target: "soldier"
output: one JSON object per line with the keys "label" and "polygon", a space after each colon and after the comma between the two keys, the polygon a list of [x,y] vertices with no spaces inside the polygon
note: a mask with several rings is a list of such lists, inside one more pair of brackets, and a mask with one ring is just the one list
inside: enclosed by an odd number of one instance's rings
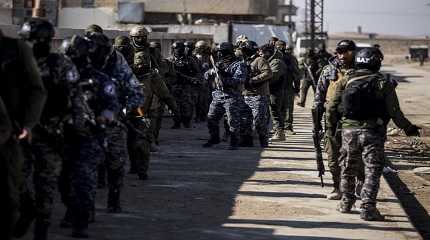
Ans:
{"label": "soldier", "polygon": [[[63,175],[62,179],[70,178],[70,199],[67,199],[66,193],[62,190],[64,200],[68,208],[62,226],[70,217],[73,229],[72,236],[79,238],[83,238],[88,237],[87,229],[89,221],[94,221],[94,212],[96,181],[96,171],[98,162],[103,161],[104,153],[102,149],[107,147],[104,135],[109,136],[109,132],[110,126],[118,124],[118,117],[120,110],[115,82],[110,77],[94,68],[90,63],[89,59],[90,53],[97,52],[97,49],[93,49],[95,42],[91,43],[85,38],[75,35],[70,40],[66,39],[61,46],[61,50],[69,56],[76,65],[80,74],[80,80],[72,101],[74,108],[72,116],[76,113],[78,114],[67,126],[65,133],[67,146],[65,152],[65,159],[67,159],[65,166],[70,169],[63,168]],[[63,176],[66,174],[70,176]]]}
{"label": "soldier", "polygon": [[[206,122],[207,115],[209,108],[210,93],[209,86],[207,81],[202,81],[198,95],[196,107],[196,116],[199,122]],[[194,53],[195,57],[197,58],[201,67],[203,73],[210,69],[211,67],[210,57],[211,51],[209,44],[205,41],[201,40],[196,43]]]}
{"label": "soldier", "polygon": [[273,75],[269,85],[270,93],[270,103],[274,133],[274,134],[271,140],[276,141],[284,141],[285,139],[284,125],[285,121],[284,119],[286,115],[285,110],[286,109],[284,100],[285,98],[285,91],[288,78],[287,77],[287,66],[283,60],[283,53],[277,50],[271,48],[267,48],[264,56],[269,62]]}
{"label": "soldier", "polygon": [[[154,146],[159,144],[159,133],[161,129],[162,125],[162,120],[165,110],[165,106],[164,102],[158,101],[153,101],[154,104],[151,105],[151,126],[153,134],[153,140],[151,144],[151,152],[156,152],[158,149]],[[150,42],[150,53],[155,59],[158,64],[158,70],[159,74],[157,76],[157,80],[160,81],[160,86],[165,84],[170,95],[171,87],[167,85],[167,83],[163,76],[164,76],[168,70],[168,64],[166,60],[162,58],[161,51],[161,44],[158,42]],[[173,115],[178,114],[176,109],[171,109]]]}
{"label": "soldier", "polygon": [[[0,226],[0,239],[11,240],[19,212],[20,198],[20,193],[24,179],[22,170],[24,158],[18,141],[29,141],[33,127],[38,123],[41,115],[46,97],[46,93],[31,48],[23,41],[14,39],[4,36],[0,29],[0,73],[2,77],[2,86],[0,90],[0,99],[2,102],[3,114],[1,125],[4,126],[1,136],[0,149],[0,186],[4,195],[1,201],[0,208]],[[9,119],[9,124],[3,121]]]}
{"label": "soldier", "polygon": [[[40,240],[47,239],[49,224],[50,226],[54,198],[61,165],[62,157],[63,128],[64,120],[71,112],[69,105],[71,101],[72,90],[76,85],[79,79],[79,75],[73,62],[62,54],[50,53],[52,39],[55,35],[55,31],[53,25],[44,19],[33,18],[23,24],[19,33],[22,38],[32,44],[33,48],[39,67],[44,85],[48,93],[48,97],[42,114],[40,123],[35,126],[32,137],[32,142],[23,144],[25,151],[25,166],[24,173],[27,179],[27,185],[23,198],[22,214],[17,226],[15,237],[22,237],[26,232],[34,216],[36,218],[34,230],[34,239]],[[34,169],[34,197],[31,191],[32,187],[28,185],[32,183],[33,167]]]}
{"label": "soldier", "polygon": [[284,98],[281,112],[285,113],[284,121],[284,129],[288,135],[289,134],[293,135],[295,134],[293,126],[294,115],[293,117],[294,109],[294,100],[295,96],[299,94],[300,88],[300,72],[298,68],[298,62],[296,58],[293,54],[293,47],[287,47],[285,41],[280,40],[275,43],[275,47],[278,51],[283,53],[283,59],[287,67],[286,81],[284,85]]}
{"label": "soldier", "polygon": [[[357,70],[350,73],[337,85],[335,95],[328,107],[328,113],[329,122],[336,122],[338,115],[337,109],[342,103],[343,113],[341,118],[342,130],[342,162],[341,185],[342,199],[338,209],[341,213],[350,213],[356,198],[354,191],[359,162],[363,161],[365,166],[365,179],[363,189],[361,193],[361,209],[360,217],[366,221],[380,221],[385,220],[376,207],[376,200],[379,188],[380,178],[385,164],[384,145],[386,138],[386,130],[388,122],[392,120],[396,125],[404,130],[407,136],[419,136],[419,128],[406,119],[401,111],[396,93],[392,82],[388,80],[379,72],[382,60],[382,53],[376,48],[366,48],[359,51],[355,56],[355,66]],[[329,129],[333,131],[334,126],[328,125]]]}
{"label": "soldier", "polygon": [[[143,91],[131,69],[122,54],[116,51],[112,51],[112,47],[108,38],[104,34],[95,33],[89,36],[95,47],[90,54],[91,62],[97,70],[100,70],[114,80],[118,91],[119,104],[121,109],[126,109],[126,116],[139,117],[143,116],[143,112],[141,108],[144,100]],[[115,125],[108,125],[106,129],[107,140],[106,155],[106,163],[108,171],[108,183],[109,187],[108,202],[108,211],[113,213],[121,211],[120,202],[120,190],[123,184],[124,170],[124,166],[129,157],[127,147],[127,129],[123,122],[125,119],[123,115]]]}
{"label": "soldier", "polygon": [[[317,121],[321,122],[323,113],[326,111],[326,107],[333,99],[336,87],[336,85],[340,83],[348,71],[352,70],[354,62],[354,53],[356,46],[354,42],[350,40],[342,40],[337,44],[336,51],[336,56],[329,59],[329,65],[323,68],[321,76],[319,78],[312,111],[316,111],[316,116],[320,117]],[[338,200],[341,198],[340,185],[340,167],[339,160],[341,144],[341,130],[338,126],[341,124],[334,122],[329,125],[337,127],[332,131],[326,131],[326,149],[328,160],[328,164],[333,180],[333,190],[331,194],[327,195],[327,199],[332,200]]]}
{"label": "soldier", "polygon": [[[259,54],[253,52],[255,51],[248,51],[251,53],[244,53],[245,60],[250,70],[249,77],[245,85],[245,89],[242,94],[244,95],[245,102],[247,106],[251,111],[252,115],[252,127],[244,126],[247,130],[243,138],[252,139],[252,129],[255,129],[259,137],[260,145],[263,148],[268,146],[268,142],[269,134],[268,130],[269,116],[269,98],[270,93],[269,86],[269,82],[273,75],[270,65],[267,59],[273,54],[273,47],[269,45],[263,45]],[[255,47],[251,47],[251,49],[255,49]]]}
{"label": "soldier", "polygon": [[172,44],[172,50],[173,56],[168,59],[168,64],[169,70],[166,75],[171,80],[169,81],[172,85],[172,93],[176,100],[178,107],[178,114],[180,115],[174,117],[174,124],[171,129],[177,129],[181,127],[181,122],[185,128],[190,128],[194,109],[192,89],[195,86],[199,85],[201,80],[201,74],[199,66],[195,59],[185,55],[185,46],[183,42],[177,41]]}
{"label": "soldier", "polygon": [[319,64],[317,56],[314,51],[314,49],[308,49],[306,54],[305,56],[300,63],[300,69],[302,73],[303,71],[303,77],[301,81],[300,92],[300,98],[296,105],[300,106],[301,107],[305,107],[305,104],[307,96],[308,91],[311,86],[315,93],[316,87],[316,81],[318,80],[318,76],[317,73],[319,69]]}
{"label": "soldier", "polygon": [[113,46],[115,50],[119,52],[123,55],[127,62],[130,67],[133,65],[134,57],[134,52],[133,47],[130,40],[127,36],[119,36],[115,38]]}
{"label": "soldier", "polygon": [[[144,118],[152,120],[155,119],[152,115],[157,113],[152,111],[157,109],[150,108],[154,105],[158,105],[160,101],[164,102],[176,115],[177,107],[175,100],[162,80],[159,79],[158,70],[150,67],[150,55],[148,55],[144,52],[139,52],[135,54],[134,67],[134,72],[143,87],[145,97],[145,101],[143,106]],[[144,128],[139,128],[140,131],[130,133],[139,139],[132,141],[136,144],[131,147],[135,148],[131,152],[139,154],[136,156],[130,155],[131,160],[136,161],[137,171],[140,180],[145,180],[147,177],[147,173],[149,165],[150,155],[150,145],[153,140],[153,132],[154,130],[151,125],[153,121],[149,121]],[[144,136],[136,136],[141,134]]]}
{"label": "soldier", "polygon": [[241,91],[242,87],[248,75],[247,68],[243,61],[239,60],[234,53],[234,48],[232,44],[228,42],[222,42],[217,49],[218,60],[215,67],[205,73],[205,79],[207,79],[213,90],[212,95],[212,100],[208,114],[208,127],[210,135],[210,139],[202,147],[210,147],[216,144],[220,143],[219,126],[219,122],[225,113],[227,114],[227,118],[231,134],[230,149],[233,150],[237,149],[239,142],[239,136],[241,117],[241,106],[245,105]]}
{"label": "soldier", "polygon": [[[202,68],[200,63],[196,56],[194,54],[195,47],[195,43],[192,41],[188,40],[184,42],[185,50],[185,55],[190,58],[194,60],[193,61],[197,63],[200,72],[202,72]],[[194,84],[191,91],[192,91],[193,104],[194,114],[195,114],[194,119],[196,123],[200,122],[198,116],[197,118],[198,101],[199,92],[201,91],[201,84]],[[202,80],[198,81],[202,83]]]}

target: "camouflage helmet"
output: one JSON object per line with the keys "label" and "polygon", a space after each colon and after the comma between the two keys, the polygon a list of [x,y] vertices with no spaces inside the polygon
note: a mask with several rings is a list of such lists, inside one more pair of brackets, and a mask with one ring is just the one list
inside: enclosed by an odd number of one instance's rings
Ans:
{"label": "camouflage helmet", "polygon": [[114,44],[113,44],[115,47],[120,46],[130,46],[131,44],[130,38],[129,38],[126,36],[117,36],[114,40]]}
{"label": "camouflage helmet", "polygon": [[248,37],[247,36],[242,34],[243,35],[239,35],[236,39],[236,43],[235,41],[236,46],[239,46],[241,43],[249,41]]}
{"label": "camouflage helmet", "polygon": [[160,42],[152,41],[150,43],[150,48],[154,48],[161,49],[161,43]]}
{"label": "camouflage helmet", "polygon": [[196,50],[197,49],[201,49],[199,48],[203,49],[210,48],[209,44],[205,41],[203,40],[199,40],[201,41],[197,41],[195,45]]}
{"label": "camouflage helmet", "polygon": [[92,24],[88,26],[85,30],[85,36],[87,36],[87,37],[93,33],[103,33],[103,31],[102,27],[99,27],[101,26],[94,24]]}
{"label": "camouflage helmet", "polygon": [[134,27],[130,30],[129,35],[131,37],[147,37],[149,33],[149,32],[143,25],[139,25]]}

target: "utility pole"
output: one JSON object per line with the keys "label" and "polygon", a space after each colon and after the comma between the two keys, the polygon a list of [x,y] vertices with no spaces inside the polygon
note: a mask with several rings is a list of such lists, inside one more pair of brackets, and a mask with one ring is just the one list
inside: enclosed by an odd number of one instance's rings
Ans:
{"label": "utility pole", "polygon": [[[293,30],[292,15],[293,14],[289,14],[288,16],[289,30],[288,28],[289,32],[289,39],[288,44],[291,48],[293,45],[293,39],[292,41],[293,32],[294,28]],[[289,0],[289,6],[292,7],[293,5],[293,0]]]}
{"label": "utility pole", "polygon": [[311,40],[311,48],[315,50],[315,39],[317,39],[317,37],[321,37],[325,35],[324,30],[323,20],[324,18],[324,0],[306,0],[305,5],[305,34],[309,36]]}

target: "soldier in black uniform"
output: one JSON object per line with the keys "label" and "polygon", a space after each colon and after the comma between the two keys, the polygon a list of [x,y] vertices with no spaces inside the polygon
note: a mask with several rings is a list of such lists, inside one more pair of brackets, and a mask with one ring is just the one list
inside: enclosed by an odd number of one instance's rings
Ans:
{"label": "soldier in black uniform", "polygon": [[[54,196],[56,190],[62,158],[63,126],[66,118],[70,116],[72,109],[70,108],[72,93],[77,84],[79,77],[77,70],[72,61],[62,54],[50,53],[52,37],[56,34],[53,25],[45,20],[34,18],[24,23],[19,33],[21,37],[33,45],[33,49],[38,63],[44,85],[48,93],[48,98],[42,114],[40,123],[35,126],[31,143],[23,144],[25,151],[25,166],[24,171],[27,179],[26,186],[23,196],[22,214],[16,232],[15,237],[20,237],[24,235],[33,217],[36,217],[34,232],[34,239],[41,240],[47,239],[47,231],[51,221]],[[35,196],[31,192],[32,187],[28,186],[34,182]],[[34,167],[34,176],[32,180],[33,169]]]}
{"label": "soldier in black uniform", "polygon": [[[14,229],[18,214],[20,193],[24,176],[22,171],[23,157],[18,141],[24,142],[30,139],[31,130],[39,121],[46,97],[46,93],[31,48],[24,41],[18,40],[3,36],[0,30],[0,73],[2,77],[2,86],[0,89],[0,98],[3,115],[1,124],[2,128],[0,140],[0,185],[3,195],[0,206],[0,239],[10,240]],[[3,119],[9,121],[3,123]]]}
{"label": "soldier in black uniform", "polygon": [[174,125],[172,128],[176,129],[181,127],[181,122],[185,128],[190,128],[193,114],[193,97],[192,90],[193,86],[199,85],[201,80],[201,72],[198,64],[195,59],[185,55],[185,46],[183,42],[178,41],[172,44],[172,50],[173,56],[168,59],[169,65],[168,63],[169,69],[166,75],[170,80],[172,87],[172,93],[174,96],[178,105],[179,111],[179,116],[175,116],[174,121]]}

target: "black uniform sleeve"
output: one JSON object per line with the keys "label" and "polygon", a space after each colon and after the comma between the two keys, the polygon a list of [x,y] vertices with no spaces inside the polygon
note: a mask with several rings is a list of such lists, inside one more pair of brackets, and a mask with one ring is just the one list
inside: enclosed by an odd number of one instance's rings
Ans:
{"label": "black uniform sleeve", "polygon": [[31,49],[28,45],[23,42],[19,41],[19,58],[22,63],[23,69],[22,87],[23,87],[27,97],[24,103],[24,109],[21,110],[24,111],[23,123],[23,127],[31,129],[39,122],[46,98],[46,92],[42,82],[38,68]]}

